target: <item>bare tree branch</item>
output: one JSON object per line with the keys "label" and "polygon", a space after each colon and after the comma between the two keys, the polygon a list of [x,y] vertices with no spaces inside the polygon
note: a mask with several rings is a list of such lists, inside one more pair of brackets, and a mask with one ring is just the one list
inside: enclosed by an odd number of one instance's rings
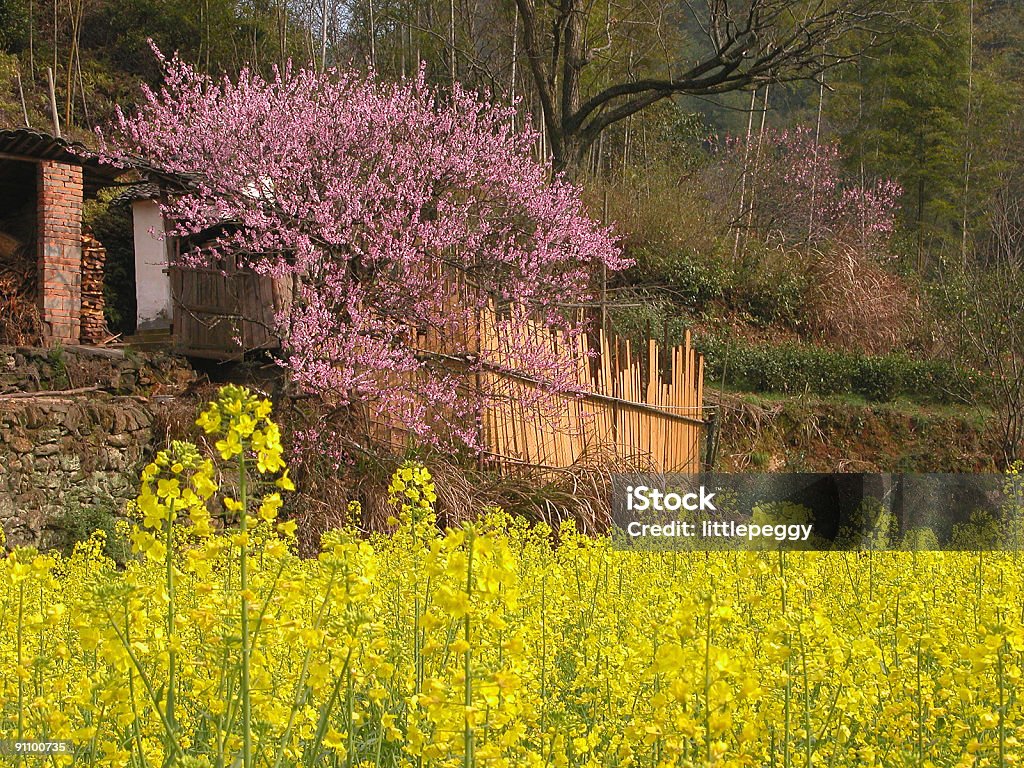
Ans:
{"label": "bare tree branch", "polygon": [[[584,77],[598,52],[612,49],[615,29],[623,30],[628,23],[613,19],[610,11],[595,23],[604,26],[605,44],[600,48],[588,47],[587,33],[595,6],[582,0],[556,0],[549,39],[545,40],[539,32],[538,15],[534,0],[515,0],[523,21],[522,39],[550,141],[555,169],[572,172],[596,138],[608,127],[673,94],[704,96],[761,86],[767,83],[804,79],[815,80],[827,69],[847,61],[853,54],[841,55],[836,42],[851,33],[870,29],[872,24],[893,17],[892,3],[876,0],[812,0],[705,0],[705,9],[699,9],[689,0],[685,3],[703,37],[696,47],[705,52],[679,76],[642,76],[604,86],[588,96],[583,96],[582,82],[593,82],[593,72]],[[643,5],[647,20],[629,19],[628,24],[650,23],[660,34],[664,7],[656,9]]]}

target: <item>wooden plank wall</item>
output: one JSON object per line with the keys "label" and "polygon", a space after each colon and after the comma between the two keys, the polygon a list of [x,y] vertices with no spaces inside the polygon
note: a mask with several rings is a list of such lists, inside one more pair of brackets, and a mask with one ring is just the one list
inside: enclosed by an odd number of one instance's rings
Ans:
{"label": "wooden plank wall", "polygon": [[278,347],[278,340],[273,333],[275,312],[280,308],[280,297],[272,279],[230,266],[223,270],[207,268],[170,268],[170,275],[174,314],[173,321],[175,346],[182,354],[218,359],[239,359],[245,351]]}

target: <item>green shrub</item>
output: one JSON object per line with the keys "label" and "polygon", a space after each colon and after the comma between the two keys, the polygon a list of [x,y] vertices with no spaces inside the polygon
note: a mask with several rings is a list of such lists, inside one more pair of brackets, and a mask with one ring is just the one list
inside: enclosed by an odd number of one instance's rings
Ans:
{"label": "green shrub", "polygon": [[58,342],[48,351],[47,356],[52,368],[52,387],[55,389],[66,389],[70,387],[70,382],[65,353],[62,345]]}
{"label": "green shrub", "polygon": [[803,323],[804,312],[807,305],[807,287],[805,275],[792,268],[789,264],[766,261],[739,271],[731,288],[729,303],[746,311],[751,318],[763,326],[779,324],[798,329]]}
{"label": "green shrub", "polygon": [[892,400],[905,391],[905,382],[912,367],[913,362],[902,356],[890,355],[888,356],[865,356],[857,360],[853,382],[853,390],[869,400],[883,402]]}
{"label": "green shrub", "polygon": [[637,262],[623,277],[627,284],[640,288],[656,288],[677,305],[694,310],[703,315],[714,314],[709,305],[717,305],[744,316],[752,323],[764,327],[780,324],[796,330],[806,326],[806,313],[809,306],[808,273],[805,264],[794,255],[754,243],[749,246],[756,249],[738,263],[729,258],[730,240],[705,234],[704,240],[643,239],[627,243],[627,254]]}
{"label": "green shrub", "polygon": [[71,554],[76,543],[87,541],[95,531],[102,531],[104,535],[104,555],[119,563],[124,563],[131,555],[131,543],[127,540],[126,530],[117,524],[120,518],[116,515],[113,504],[84,505],[72,504],[65,508],[55,522],[55,538],[52,545],[66,554]]}
{"label": "green shrub", "polygon": [[653,337],[661,341],[666,337],[669,345],[682,345],[687,328],[691,325],[691,317],[680,312],[678,307],[665,301],[650,297],[641,291],[618,295],[623,306],[609,308],[610,329],[617,335],[634,340],[642,340]]}
{"label": "green shrub", "polygon": [[698,308],[703,304],[723,300],[731,287],[732,275],[730,269],[716,256],[708,257],[683,249],[670,250],[642,247],[633,250],[630,255],[637,261],[629,276],[636,284],[660,286],[678,303]]}

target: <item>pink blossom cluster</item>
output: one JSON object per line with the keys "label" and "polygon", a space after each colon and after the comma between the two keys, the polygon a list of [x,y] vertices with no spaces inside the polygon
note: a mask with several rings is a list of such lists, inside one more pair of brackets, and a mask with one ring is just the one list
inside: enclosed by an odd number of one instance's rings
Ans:
{"label": "pink blossom cluster", "polygon": [[735,191],[744,190],[741,227],[750,224],[765,237],[780,236],[785,240],[817,242],[831,240],[869,250],[880,250],[893,231],[902,188],[890,178],[863,183],[850,183],[843,175],[840,151],[837,142],[817,140],[813,127],[799,126],[785,130],[766,129],[763,135],[753,134],[748,141],[745,137],[728,137],[720,144],[716,171],[736,180]]}
{"label": "pink blossom cluster", "polygon": [[895,227],[895,214],[904,190],[896,181],[887,178],[876,180],[873,184],[866,186],[859,185],[842,190],[838,208],[843,212],[842,220],[847,226],[847,235],[852,234],[859,245],[868,246],[874,241],[884,240],[893,234]]}
{"label": "pink blossom cluster", "polygon": [[[351,72],[285,68],[269,80],[245,70],[236,79],[213,80],[177,58],[163,59],[165,81],[160,90],[144,89],[144,100],[133,115],[119,112],[102,150],[108,158],[136,158],[194,180],[192,190],[170,199],[165,207],[178,235],[194,234],[225,221],[235,225],[192,256],[192,262],[230,257],[261,274],[293,283],[293,301],[278,317],[283,342],[282,361],[300,385],[340,403],[366,403],[372,418],[400,422],[421,438],[435,443],[452,438],[475,446],[480,393],[466,389],[466,374],[505,365],[538,379],[549,392],[570,388],[572,363],[544,353],[544,344],[517,343],[503,352],[473,349],[478,310],[489,302],[510,303],[544,319],[553,334],[580,334],[581,325],[558,307],[589,300],[594,269],[627,267],[611,232],[585,215],[577,187],[550,177],[549,167],[532,159],[533,134],[513,130],[512,110],[484,103],[457,85],[443,94],[426,85],[423,76],[390,85]],[[456,361],[429,352],[468,353]],[[425,334],[432,340],[428,351],[417,341]]]}

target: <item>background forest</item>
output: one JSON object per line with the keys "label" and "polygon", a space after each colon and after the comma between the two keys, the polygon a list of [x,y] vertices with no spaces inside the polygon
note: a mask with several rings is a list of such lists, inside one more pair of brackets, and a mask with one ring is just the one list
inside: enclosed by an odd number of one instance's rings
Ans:
{"label": "background forest", "polygon": [[[90,129],[138,100],[140,80],[154,85],[160,70],[147,39],[214,74],[253,67],[267,74],[288,62],[373,70],[383,79],[410,77],[421,63],[427,80],[443,86],[455,80],[518,108],[516,120],[537,130],[536,152],[583,187],[593,215],[615,224],[636,266],[607,280],[594,316],[621,334],[677,340],[688,327],[706,356],[714,406],[719,406],[719,463],[726,468],[958,470],[1005,466],[1024,452],[1024,6],[1014,0],[849,0],[833,3],[705,0],[345,0],[0,0],[0,126],[53,129],[47,81],[51,69],[63,133],[90,141]],[[127,212],[101,204],[91,211],[93,227],[110,250],[110,325],[131,332]]]}

